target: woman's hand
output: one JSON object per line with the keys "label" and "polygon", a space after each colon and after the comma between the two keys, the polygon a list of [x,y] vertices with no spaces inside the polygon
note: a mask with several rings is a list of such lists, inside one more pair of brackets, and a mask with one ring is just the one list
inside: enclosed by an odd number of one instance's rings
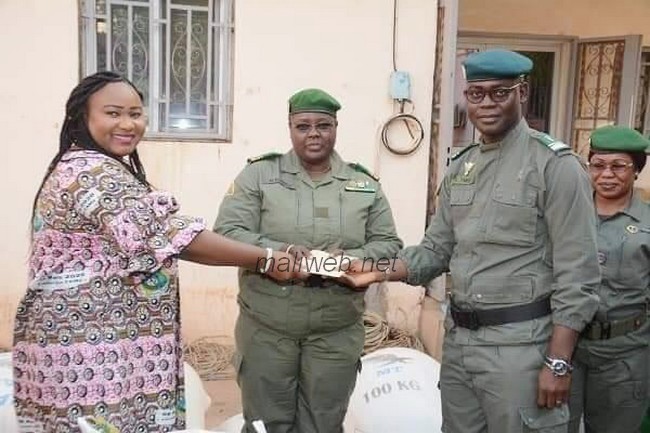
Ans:
{"label": "woman's hand", "polygon": [[295,259],[293,255],[285,252],[278,251],[274,251],[268,270],[264,274],[275,280],[280,282],[295,279],[299,279],[303,280],[307,278],[309,274],[301,271],[300,266],[300,262]]}
{"label": "woman's hand", "polygon": [[307,258],[311,256],[311,253],[310,249],[302,245],[295,245],[291,244],[286,247],[285,252],[293,256],[296,262],[300,262],[303,258]]}

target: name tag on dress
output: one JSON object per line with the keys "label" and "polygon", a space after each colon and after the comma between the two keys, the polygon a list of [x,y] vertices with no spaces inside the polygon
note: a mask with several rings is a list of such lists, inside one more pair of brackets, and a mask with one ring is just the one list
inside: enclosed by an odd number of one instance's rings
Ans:
{"label": "name tag on dress", "polygon": [[158,425],[173,425],[176,420],[176,416],[175,409],[158,409],[155,413],[155,423]]}
{"label": "name tag on dress", "polygon": [[89,282],[91,277],[91,269],[85,269],[80,271],[68,271],[58,274],[46,275],[34,281],[31,288],[47,291],[59,290],[72,288]]}

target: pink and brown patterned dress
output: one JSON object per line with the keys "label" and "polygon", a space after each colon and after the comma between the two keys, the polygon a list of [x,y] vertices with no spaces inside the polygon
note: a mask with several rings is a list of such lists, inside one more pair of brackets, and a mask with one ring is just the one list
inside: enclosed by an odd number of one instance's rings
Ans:
{"label": "pink and brown patterned dress", "polygon": [[16,408],[21,432],[78,432],[76,420],[80,415],[102,417],[122,432],[164,432],[184,428],[184,391],[177,262],[178,255],[205,226],[202,221],[177,214],[178,205],[171,195],[158,191],[151,191],[118,162],[100,153],[86,150],[73,150],[66,154],[46,182],[38,198],[33,225],[33,239],[29,270],[29,286],[16,314],[13,354]]}

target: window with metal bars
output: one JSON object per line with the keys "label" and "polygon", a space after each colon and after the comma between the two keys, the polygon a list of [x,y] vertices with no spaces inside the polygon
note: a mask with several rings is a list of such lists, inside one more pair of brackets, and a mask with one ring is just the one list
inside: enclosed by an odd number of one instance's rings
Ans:
{"label": "window with metal bars", "polygon": [[650,47],[645,47],[642,53],[640,73],[640,77],[638,87],[637,103],[634,127],[641,133],[646,136],[650,136]]}
{"label": "window with metal bars", "polygon": [[82,68],[84,76],[102,70],[112,70],[129,78],[144,94],[149,120],[147,137],[171,140],[230,140],[232,109],[232,80],[233,0],[81,0],[81,14]]}

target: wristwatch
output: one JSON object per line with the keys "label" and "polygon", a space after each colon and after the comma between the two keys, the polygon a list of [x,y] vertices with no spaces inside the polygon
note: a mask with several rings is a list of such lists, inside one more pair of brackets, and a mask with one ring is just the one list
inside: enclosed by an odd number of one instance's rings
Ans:
{"label": "wristwatch", "polygon": [[545,355],[544,360],[544,365],[550,369],[556,377],[563,377],[567,375],[573,371],[573,367],[571,363],[565,359],[557,358],[553,358]]}

